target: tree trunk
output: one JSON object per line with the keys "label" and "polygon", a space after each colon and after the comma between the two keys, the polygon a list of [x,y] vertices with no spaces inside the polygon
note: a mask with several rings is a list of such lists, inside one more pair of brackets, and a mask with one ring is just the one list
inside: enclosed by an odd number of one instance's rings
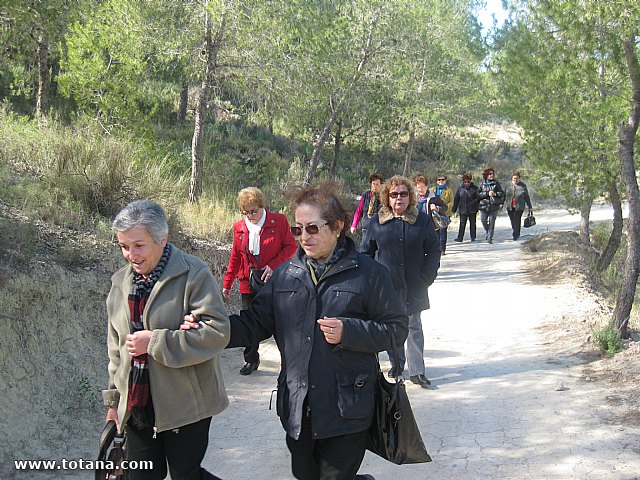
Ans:
{"label": "tree trunk", "polygon": [[194,131],[192,142],[192,168],[189,192],[189,203],[197,203],[203,191],[202,180],[203,171],[204,139],[204,130],[206,119],[206,111],[207,103],[216,68],[217,55],[222,39],[224,33],[226,15],[222,21],[220,27],[217,33],[215,41],[212,38],[212,31],[210,18],[207,9],[207,1],[205,1],[205,28],[204,37],[205,63],[201,88],[197,98]]}
{"label": "tree trunk", "polygon": [[185,121],[188,105],[188,97],[189,85],[185,83],[182,87],[180,94],[179,102],[179,106],[177,114],[177,123],[179,126],[183,126]]}
{"label": "tree trunk", "polygon": [[369,26],[368,33],[361,51],[360,57],[350,82],[344,92],[335,102],[331,102],[332,106],[332,112],[322,131],[317,140],[314,144],[314,148],[307,173],[306,173],[303,181],[305,185],[311,184],[315,179],[317,175],[317,169],[320,159],[320,154],[337,119],[342,111],[345,102],[351,94],[363,74],[364,67],[368,62],[370,58],[374,32],[377,21],[377,15],[375,15]]}
{"label": "tree trunk", "polygon": [[321,152],[338,117],[341,109],[336,108],[332,113],[325,125],[318,139],[315,143],[313,152],[311,158],[309,168],[305,176],[303,181],[305,185],[309,185],[317,178],[317,168],[319,164]]}
{"label": "tree trunk", "polygon": [[415,125],[412,124],[407,145],[405,152],[405,158],[403,170],[403,176],[407,177],[411,170],[412,153],[414,148],[415,140],[415,134],[416,132]]}
{"label": "tree trunk", "polygon": [[275,87],[275,80],[272,76],[271,81],[271,87],[268,96],[268,100],[265,100],[265,107],[267,110],[267,127],[270,134],[273,135],[274,133],[274,117],[275,115],[273,105],[274,102],[273,97],[273,91]]}
{"label": "tree trunk", "polygon": [[590,245],[590,212],[592,207],[593,201],[592,196],[585,194],[582,198],[580,208],[581,216],[581,220],[579,233],[579,237],[582,244],[587,246]]}
{"label": "tree trunk", "polygon": [[629,117],[626,121],[621,123],[619,130],[619,143],[618,154],[620,162],[621,176],[626,188],[629,210],[629,215],[627,227],[628,247],[621,286],[617,296],[613,319],[614,324],[624,338],[628,337],[627,327],[635,295],[640,263],[640,191],[637,181],[634,163],[634,145],[640,119],[640,67],[635,50],[635,39],[632,35],[623,39],[623,46],[632,92],[632,101]]}
{"label": "tree trunk", "polygon": [[42,33],[40,33],[37,38],[37,44],[38,76],[38,87],[35,113],[37,117],[43,117],[47,114],[49,103],[49,95],[50,79],[48,59],[49,51],[49,45],[47,37]]}
{"label": "tree trunk", "polygon": [[[623,230],[622,204],[620,196],[615,182],[611,180],[608,183],[609,198],[614,211],[612,229],[608,242],[603,252],[600,256],[596,264],[596,272],[601,273],[608,268],[620,246]],[[611,174],[609,178],[614,177]]]}
{"label": "tree trunk", "polygon": [[342,141],[342,122],[337,120],[336,124],[336,128],[334,148],[334,154],[330,171],[330,175],[332,179],[337,179],[337,166],[340,156],[341,147]]}

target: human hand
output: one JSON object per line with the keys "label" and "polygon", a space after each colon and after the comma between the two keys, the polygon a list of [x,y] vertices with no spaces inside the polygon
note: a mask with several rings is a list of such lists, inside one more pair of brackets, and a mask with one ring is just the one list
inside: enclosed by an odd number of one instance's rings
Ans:
{"label": "human hand", "polygon": [[273,270],[267,265],[264,270],[263,275],[262,273],[261,279],[263,282],[267,282],[271,277],[273,273]]}
{"label": "human hand", "polygon": [[148,353],[147,349],[151,339],[153,332],[149,330],[142,330],[126,336],[126,344],[129,354],[133,357],[141,355]]}
{"label": "human hand", "polygon": [[225,288],[222,289],[222,294],[225,301],[229,302],[231,297],[231,289]]}
{"label": "human hand", "polygon": [[105,418],[105,423],[107,423],[112,420],[115,422],[117,428],[119,429],[120,426],[116,407],[110,407],[107,409],[106,420]]}
{"label": "human hand", "polygon": [[320,329],[323,333],[327,342],[331,344],[337,344],[341,343],[343,330],[343,321],[335,317],[328,317],[326,316],[321,319],[318,319],[317,322],[320,326]]}
{"label": "human hand", "polygon": [[489,196],[492,197],[496,195],[494,191],[490,190],[488,193]]}
{"label": "human hand", "polygon": [[198,329],[202,326],[201,325],[197,320],[197,318],[195,314],[191,313],[192,314],[185,315],[183,319],[183,322],[178,329],[183,330]]}
{"label": "human hand", "polygon": [[351,228],[350,226],[350,230],[351,234],[355,234],[356,232],[356,228],[352,226]]}

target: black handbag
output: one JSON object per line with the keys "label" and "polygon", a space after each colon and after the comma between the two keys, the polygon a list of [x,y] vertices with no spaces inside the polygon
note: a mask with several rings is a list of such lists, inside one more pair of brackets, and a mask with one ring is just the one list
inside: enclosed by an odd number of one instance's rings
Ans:
{"label": "black handbag", "polygon": [[[426,449],[412,411],[403,380],[401,376],[396,376],[395,382],[391,383],[387,380],[382,372],[376,355],[378,370],[378,380],[375,395],[375,406],[374,417],[369,430],[367,449],[392,463],[399,464],[426,463],[432,460]],[[393,353],[396,360],[396,365],[400,365],[394,338],[393,343]]]}
{"label": "black handbag", "polygon": [[450,223],[451,221],[450,217],[445,214],[442,214],[436,211],[432,211],[432,216],[433,220],[436,230],[442,229],[446,229]]}
{"label": "black handbag", "polygon": [[536,225],[536,220],[534,216],[532,211],[530,210],[528,213],[527,217],[524,219],[523,223],[523,227],[528,228],[532,226]]}
{"label": "black handbag", "polygon": [[254,267],[250,267],[249,283],[250,285],[251,293],[255,295],[265,283],[261,278],[264,273],[265,269],[259,269]]}
{"label": "black handbag", "polygon": [[260,289],[265,283],[262,279],[265,269],[259,269],[255,267],[251,266],[251,263],[248,251],[246,245],[244,245],[244,233],[242,241],[247,262],[250,270],[249,277],[249,284],[252,295],[256,295]]}
{"label": "black handbag", "polygon": [[95,480],[126,480],[127,477],[126,472],[122,467],[122,463],[125,459],[125,444],[126,440],[124,435],[118,435],[116,425],[114,421],[110,420],[105,426],[100,436],[100,441],[98,459],[95,466]]}

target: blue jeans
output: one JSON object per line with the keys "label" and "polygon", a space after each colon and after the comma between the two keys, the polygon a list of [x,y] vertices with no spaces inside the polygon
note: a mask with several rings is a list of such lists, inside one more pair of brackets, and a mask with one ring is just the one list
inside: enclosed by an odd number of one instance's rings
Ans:
{"label": "blue jeans", "polygon": [[487,234],[487,240],[492,241],[494,233],[496,218],[498,214],[498,210],[488,212],[483,210],[481,212],[481,222]]}

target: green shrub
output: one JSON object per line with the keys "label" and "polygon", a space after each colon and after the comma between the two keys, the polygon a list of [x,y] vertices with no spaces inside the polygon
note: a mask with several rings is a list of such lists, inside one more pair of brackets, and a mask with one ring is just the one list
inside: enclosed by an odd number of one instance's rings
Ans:
{"label": "green shrub", "polygon": [[611,356],[623,350],[623,344],[620,333],[615,327],[612,322],[611,322],[597,330],[593,330],[593,340],[596,346],[603,355]]}

